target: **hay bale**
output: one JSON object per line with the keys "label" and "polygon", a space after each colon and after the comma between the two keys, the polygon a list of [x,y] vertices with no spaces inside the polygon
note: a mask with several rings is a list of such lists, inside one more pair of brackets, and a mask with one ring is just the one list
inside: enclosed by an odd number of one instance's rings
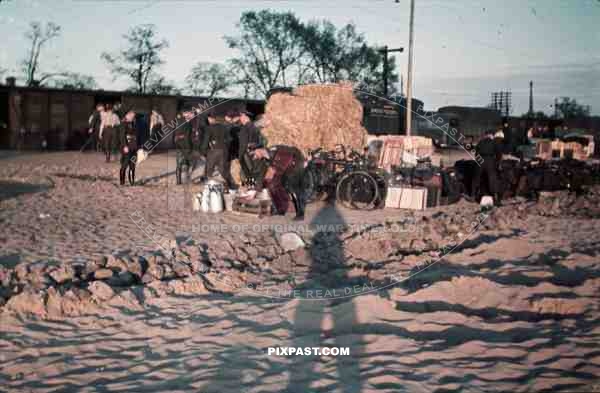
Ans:
{"label": "hay bale", "polygon": [[295,146],[306,152],[309,148],[322,147],[326,149],[334,149],[336,144],[342,144],[357,149],[362,148],[366,142],[367,130],[362,126],[363,112],[362,104],[355,98],[351,84],[345,83],[321,85],[306,85],[298,87],[290,94],[283,92],[273,94],[269,99],[265,109],[263,133],[266,137],[270,145],[283,144]]}

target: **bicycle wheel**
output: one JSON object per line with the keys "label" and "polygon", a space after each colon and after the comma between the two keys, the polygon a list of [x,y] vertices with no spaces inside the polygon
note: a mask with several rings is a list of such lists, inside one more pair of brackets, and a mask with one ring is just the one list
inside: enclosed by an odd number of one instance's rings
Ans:
{"label": "bicycle wheel", "polygon": [[339,180],[336,190],[336,199],[343,205],[352,209],[365,210],[370,210],[376,207],[380,196],[379,187],[376,179],[370,173],[359,171],[346,174]]}

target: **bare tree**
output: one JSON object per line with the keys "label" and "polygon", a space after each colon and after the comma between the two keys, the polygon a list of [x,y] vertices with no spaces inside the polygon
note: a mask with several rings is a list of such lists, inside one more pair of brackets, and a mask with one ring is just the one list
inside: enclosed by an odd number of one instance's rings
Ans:
{"label": "bare tree", "polygon": [[160,56],[162,50],[168,47],[168,41],[156,37],[156,26],[151,24],[144,24],[132,28],[124,37],[129,45],[117,54],[102,53],[101,58],[107,63],[114,75],[115,79],[119,77],[128,77],[135,85],[130,89],[138,93],[145,93],[158,88],[156,81],[164,81],[156,72],[159,67],[164,63]]}
{"label": "bare tree", "polygon": [[217,63],[212,63],[198,62],[192,69],[190,73],[186,78],[186,82],[192,94],[197,95],[203,95],[210,98],[214,97],[218,94],[227,93],[231,87],[235,84],[235,81],[232,74],[225,65]]}
{"label": "bare tree", "polygon": [[61,74],[62,73],[50,73],[44,74],[40,79],[36,79],[36,74],[39,70],[40,59],[40,55],[43,48],[48,41],[59,36],[61,27],[49,21],[44,28],[39,22],[32,22],[30,25],[30,29],[24,36],[30,41],[31,45],[27,57],[22,60],[21,64],[26,86],[40,85],[46,80]]}

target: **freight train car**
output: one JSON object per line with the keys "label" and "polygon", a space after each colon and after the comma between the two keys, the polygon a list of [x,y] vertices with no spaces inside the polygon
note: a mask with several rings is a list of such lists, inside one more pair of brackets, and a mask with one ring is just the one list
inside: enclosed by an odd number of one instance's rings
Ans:
{"label": "freight train car", "polygon": [[[402,135],[406,134],[406,102],[405,97],[396,97],[388,99],[374,95],[362,92],[357,92],[356,96],[363,106],[363,125],[371,135]],[[412,111],[413,125],[418,117],[418,108],[423,106],[423,102],[413,97],[411,105],[413,109]]]}
{"label": "freight train car", "polygon": [[[88,120],[97,103],[114,104],[119,101],[124,108],[133,107],[141,119],[147,120],[152,109],[159,110],[167,124],[173,124],[178,111],[186,104],[194,104],[206,109],[210,108],[212,102],[212,110],[220,114],[232,109],[248,110],[256,114],[264,113],[264,101],[241,99],[214,99],[210,100],[206,97],[174,95],[146,95],[115,91],[60,89],[37,87],[24,87],[14,86],[14,81],[9,78],[6,85],[0,85],[0,149],[40,150],[44,139],[49,150],[78,149],[84,144],[88,136]],[[166,137],[157,145],[158,150],[172,148],[172,138]]]}

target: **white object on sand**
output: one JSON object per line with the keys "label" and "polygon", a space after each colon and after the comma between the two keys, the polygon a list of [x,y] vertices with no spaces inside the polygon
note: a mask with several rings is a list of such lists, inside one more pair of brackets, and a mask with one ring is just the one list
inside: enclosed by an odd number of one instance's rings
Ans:
{"label": "white object on sand", "polygon": [[480,204],[481,208],[492,208],[494,205],[494,201],[492,196],[486,195],[482,197]]}
{"label": "white object on sand", "polygon": [[146,160],[148,156],[148,152],[143,149],[139,149],[137,152],[136,164],[138,164],[138,165],[142,162]]}
{"label": "white object on sand", "polygon": [[289,232],[281,235],[279,239],[280,246],[286,251],[292,251],[301,248],[305,246],[305,244],[301,237],[295,233]]}

